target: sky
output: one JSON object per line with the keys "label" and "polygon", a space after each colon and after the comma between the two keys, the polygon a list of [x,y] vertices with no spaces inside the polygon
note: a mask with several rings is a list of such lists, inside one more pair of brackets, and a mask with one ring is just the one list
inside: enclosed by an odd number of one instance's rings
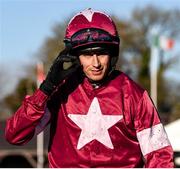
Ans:
{"label": "sky", "polygon": [[38,50],[41,46],[46,38],[51,35],[53,26],[57,23],[62,22],[70,18],[74,14],[82,10],[90,7],[96,10],[102,10],[107,13],[115,15],[121,18],[126,18],[130,17],[132,11],[137,7],[144,7],[150,4],[164,9],[170,10],[175,8],[180,10],[180,0],[115,0],[0,0],[0,64],[3,72],[7,72],[8,79],[6,88],[9,92],[17,82],[19,78],[24,75],[24,66],[30,62],[33,62],[33,55],[38,52]]}

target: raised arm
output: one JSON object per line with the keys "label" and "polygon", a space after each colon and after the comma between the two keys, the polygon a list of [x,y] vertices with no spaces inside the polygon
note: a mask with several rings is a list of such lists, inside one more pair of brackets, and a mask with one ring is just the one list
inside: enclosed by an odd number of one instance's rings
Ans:
{"label": "raised arm", "polygon": [[[8,142],[12,144],[20,145],[24,144],[30,140],[33,136],[43,130],[44,127],[46,126],[50,119],[50,114],[46,106],[48,98],[49,100],[55,91],[56,92],[59,86],[64,83],[64,80],[68,77],[74,72],[75,72],[80,65],[79,64],[78,58],[69,54],[70,53],[70,49],[64,49],[57,57],[54,61],[48,73],[46,78],[42,83],[39,88],[32,96],[28,96],[24,99],[22,104],[15,114],[9,119],[7,121],[5,132],[5,136]],[[69,66],[64,67],[65,62],[69,63]]]}

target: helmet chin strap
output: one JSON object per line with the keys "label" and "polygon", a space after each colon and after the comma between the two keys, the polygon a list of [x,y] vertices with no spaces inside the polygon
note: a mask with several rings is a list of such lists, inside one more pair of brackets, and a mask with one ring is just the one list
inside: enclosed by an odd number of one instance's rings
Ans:
{"label": "helmet chin strap", "polygon": [[95,88],[98,88],[107,82],[111,74],[115,69],[115,67],[109,67],[109,71],[108,72],[105,76],[106,77],[102,77],[104,78],[98,81],[95,81],[89,78],[88,79],[91,84],[93,87],[93,88],[97,89]]}

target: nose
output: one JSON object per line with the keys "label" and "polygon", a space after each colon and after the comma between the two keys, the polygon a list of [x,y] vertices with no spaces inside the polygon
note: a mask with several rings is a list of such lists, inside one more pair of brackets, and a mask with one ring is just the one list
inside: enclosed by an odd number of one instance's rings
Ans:
{"label": "nose", "polygon": [[93,59],[92,63],[94,67],[99,67],[100,66],[100,62],[98,56],[95,54],[93,54]]}

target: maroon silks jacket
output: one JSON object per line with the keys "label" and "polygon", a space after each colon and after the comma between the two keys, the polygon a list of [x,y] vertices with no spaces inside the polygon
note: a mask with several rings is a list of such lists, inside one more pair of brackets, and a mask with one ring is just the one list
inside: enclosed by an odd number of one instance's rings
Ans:
{"label": "maroon silks jacket", "polygon": [[14,115],[14,116],[7,120],[6,131],[6,138],[11,144],[22,145],[30,141],[32,137],[42,131],[47,124],[51,123],[51,136],[48,155],[49,162],[49,166],[54,168],[61,167],[88,167],[105,167],[112,168],[116,167],[123,168],[146,167],[150,168],[154,167],[163,168],[167,167],[170,168],[174,166],[173,161],[173,151],[157,112],[153,104],[146,91],[141,88],[126,75],[120,72],[115,72],[109,81],[99,88],[94,88],[85,77],[79,84],[75,78],[65,82],[54,95],[48,98],[42,91],[38,90],[31,96],[27,96],[24,100],[21,106]]}

